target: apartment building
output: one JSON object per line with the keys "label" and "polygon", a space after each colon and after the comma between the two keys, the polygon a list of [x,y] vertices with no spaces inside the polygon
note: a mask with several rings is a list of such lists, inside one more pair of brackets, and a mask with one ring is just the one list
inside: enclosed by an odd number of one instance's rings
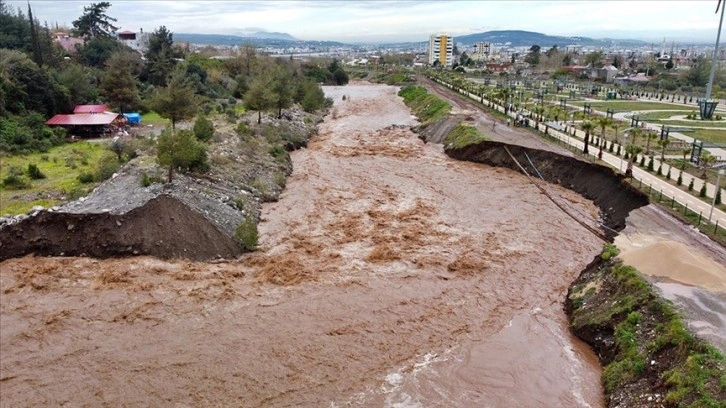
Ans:
{"label": "apartment building", "polygon": [[451,66],[453,63],[453,37],[449,36],[446,34],[434,34],[430,36],[428,61],[429,65],[434,65],[438,60],[438,64],[442,66]]}

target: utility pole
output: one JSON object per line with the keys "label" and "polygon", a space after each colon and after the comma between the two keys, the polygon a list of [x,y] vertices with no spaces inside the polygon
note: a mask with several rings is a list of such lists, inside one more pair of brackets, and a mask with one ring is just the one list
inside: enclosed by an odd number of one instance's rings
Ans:
{"label": "utility pole", "polygon": [[721,32],[724,15],[724,10],[726,10],[726,4],[721,7],[722,0],[719,0],[716,13],[720,7],[721,10],[721,14],[713,56],[711,64],[711,68],[709,76],[709,80],[707,86],[705,99],[700,104],[700,114],[702,119],[711,119],[716,106],[719,103],[716,101],[712,101],[711,98],[712,89],[716,68],[718,64],[718,52]]}

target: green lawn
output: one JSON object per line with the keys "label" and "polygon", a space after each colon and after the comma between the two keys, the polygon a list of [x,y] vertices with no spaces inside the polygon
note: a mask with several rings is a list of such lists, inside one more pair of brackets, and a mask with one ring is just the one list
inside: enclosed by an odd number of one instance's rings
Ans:
{"label": "green lawn", "polygon": [[152,111],[142,115],[141,122],[142,125],[158,125],[165,126],[171,123],[169,120],[161,117],[158,113]]}
{"label": "green lawn", "polygon": [[592,102],[578,101],[572,102],[573,105],[582,106],[586,103],[590,103],[594,110],[605,111],[609,108],[614,110],[616,112],[628,112],[646,110],[677,110],[677,106],[672,104],[668,104],[656,102],[623,101],[614,100],[615,101]]}
{"label": "green lawn", "polygon": [[689,128],[694,126],[697,127],[722,128],[726,132],[726,121],[691,121],[669,120],[646,120],[650,123],[667,125],[675,127],[680,127]]}
{"label": "green lawn", "polygon": [[693,131],[687,132],[680,132],[686,135],[692,137],[696,139],[715,143],[726,144],[726,129],[694,129]]}
{"label": "green lawn", "polygon": [[77,178],[80,173],[93,173],[97,163],[101,157],[110,152],[104,144],[81,141],[76,143],[68,144],[54,148],[45,153],[37,153],[21,156],[0,157],[0,180],[4,180],[9,175],[11,167],[17,167],[26,172],[29,164],[35,164],[46,177],[46,178],[31,181],[25,173],[24,178],[32,183],[29,188],[18,190],[7,189],[0,182],[0,214],[18,214],[26,212],[37,204],[46,207],[54,205],[62,201],[61,197],[71,194],[80,194],[96,185],[92,183],[83,185]]}
{"label": "green lawn", "polygon": [[637,115],[640,119],[645,121],[654,120],[668,119],[674,116],[684,116],[692,113],[692,111],[674,110],[673,111],[661,112],[652,112],[640,114]]}

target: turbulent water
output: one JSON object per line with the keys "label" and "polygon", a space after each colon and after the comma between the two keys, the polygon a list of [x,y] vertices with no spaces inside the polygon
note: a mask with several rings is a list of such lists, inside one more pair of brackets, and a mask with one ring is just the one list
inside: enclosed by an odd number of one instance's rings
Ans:
{"label": "turbulent water", "polygon": [[[101,261],[83,258],[24,258],[0,263],[1,319],[0,400],[1,406],[72,405],[378,406],[387,407],[477,406],[559,406],[564,407],[603,406],[599,367],[593,354],[569,335],[562,306],[567,287],[599,250],[602,242],[554,206],[530,181],[512,171],[450,160],[439,145],[424,144],[408,127],[416,122],[391,87],[363,83],[325,89],[336,104],[307,148],[293,153],[294,170],[279,201],[264,207],[260,231],[260,251],[237,261],[208,263],[168,262],[146,257]],[[549,186],[581,211],[597,217],[595,205],[570,191]]]}

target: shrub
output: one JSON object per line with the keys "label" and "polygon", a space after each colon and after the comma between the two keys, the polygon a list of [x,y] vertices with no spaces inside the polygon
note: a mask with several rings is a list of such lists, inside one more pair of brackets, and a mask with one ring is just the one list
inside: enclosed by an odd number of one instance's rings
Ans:
{"label": "shrub", "polygon": [[110,178],[113,174],[119,170],[120,166],[116,157],[110,154],[105,154],[99,161],[96,168],[94,175],[94,179],[100,182]]}
{"label": "shrub", "polygon": [[692,178],[688,186],[688,191],[693,191],[694,189],[694,179]]}
{"label": "shrub", "polygon": [[94,175],[88,172],[84,172],[80,174],[79,174],[77,178],[79,182],[84,183],[82,184],[92,183],[94,180]]}
{"label": "shrub", "polygon": [[701,188],[699,192],[699,197],[704,198],[702,197],[706,197],[707,190],[706,187],[706,183],[704,182],[701,187]]}
{"label": "shrub", "polygon": [[205,115],[200,115],[196,120],[194,124],[193,129],[194,134],[198,140],[205,142],[211,140],[214,134],[214,127],[211,121],[209,121]]}
{"label": "shrub", "polygon": [[683,181],[682,172],[680,172],[677,181],[677,185],[681,186],[683,183]]}
{"label": "shrub", "polygon": [[722,189],[717,187],[717,189],[715,199],[715,205],[720,205],[722,202],[721,191]]}
{"label": "shrub", "polygon": [[23,177],[23,172],[20,167],[12,166],[8,171],[8,176],[3,179],[3,187],[10,189],[22,189],[29,188],[31,185],[30,181]]}
{"label": "shrub", "polygon": [[32,163],[28,163],[27,173],[30,178],[34,180],[42,179],[46,178],[45,174],[43,174],[36,164]]}
{"label": "shrub", "polygon": [[253,219],[249,214],[245,218],[235,230],[235,235],[236,239],[240,242],[245,250],[252,251],[256,248],[258,240],[258,233],[257,226]]}

